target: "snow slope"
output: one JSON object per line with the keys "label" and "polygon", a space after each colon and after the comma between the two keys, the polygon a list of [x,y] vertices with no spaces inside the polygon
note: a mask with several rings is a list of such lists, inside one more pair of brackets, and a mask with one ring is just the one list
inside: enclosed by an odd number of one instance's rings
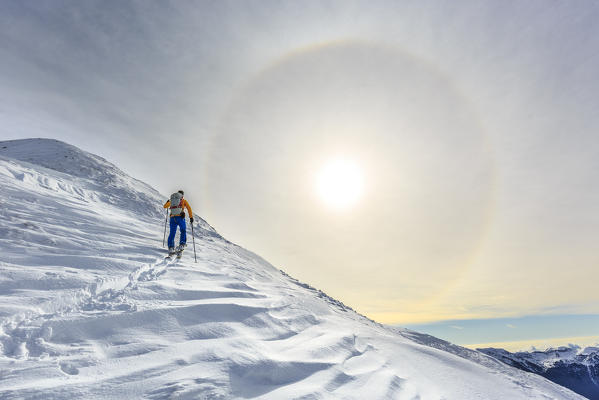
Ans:
{"label": "snow slope", "polygon": [[198,263],[194,263],[191,245],[180,261],[164,262],[162,245],[164,216],[161,206],[167,198],[141,182],[132,179],[105,160],[58,141],[35,139],[0,143],[0,399],[296,399],[581,399],[578,395],[539,376],[515,369],[477,352],[461,354],[465,349],[413,332],[389,328],[373,322],[317,290],[286,275],[256,255],[223,239],[204,221],[194,216]]}

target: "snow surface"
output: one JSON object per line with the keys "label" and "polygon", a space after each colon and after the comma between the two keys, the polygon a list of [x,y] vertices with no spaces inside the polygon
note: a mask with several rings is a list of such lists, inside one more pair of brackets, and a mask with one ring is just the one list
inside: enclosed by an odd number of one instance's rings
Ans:
{"label": "snow surface", "polygon": [[34,139],[0,143],[0,399],[329,399],[582,399],[576,394],[541,377],[512,368],[488,356],[416,332],[386,327],[363,317],[322,292],[292,278],[254,254],[225,240],[197,215],[194,222],[198,263],[194,262],[191,241],[181,261],[163,260],[164,195],[127,175],[102,158],[54,140]]}

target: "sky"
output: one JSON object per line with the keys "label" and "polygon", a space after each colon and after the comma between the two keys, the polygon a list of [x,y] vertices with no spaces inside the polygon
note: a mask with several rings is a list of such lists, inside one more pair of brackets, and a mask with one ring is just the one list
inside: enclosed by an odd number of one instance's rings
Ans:
{"label": "sky", "polygon": [[[570,2],[554,0],[510,1],[477,0],[441,1],[64,1],[2,0],[0,18],[0,140],[36,137],[57,138],[102,156],[166,194],[183,188],[193,208],[225,237],[257,253],[295,277],[321,289],[379,322],[413,326],[460,320],[489,321],[488,334],[496,319],[571,314],[583,335],[585,315],[599,314],[597,242],[599,238],[599,117],[595,114],[599,106],[599,3],[589,0]],[[349,180],[349,188],[323,195],[340,180]],[[331,165],[345,165],[343,174],[326,178]],[[561,337],[538,326],[538,338]],[[487,335],[474,343],[509,341]],[[162,234],[162,221],[157,221],[157,234]]]}
{"label": "sky", "polygon": [[[542,350],[563,346],[576,345],[582,349],[588,346],[596,346],[599,341],[599,336],[597,327],[599,323],[599,314],[577,314],[557,315],[541,315],[487,319],[449,320],[409,325],[407,327],[416,331],[426,333],[453,343],[458,344],[475,349],[492,347],[505,349],[509,351],[521,351]],[[539,333],[545,331],[545,336]]]}

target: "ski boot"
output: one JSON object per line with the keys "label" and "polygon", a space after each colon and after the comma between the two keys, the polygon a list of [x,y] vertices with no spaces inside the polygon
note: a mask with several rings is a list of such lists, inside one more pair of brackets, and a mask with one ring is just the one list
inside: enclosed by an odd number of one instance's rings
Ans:
{"label": "ski boot", "polygon": [[182,254],[186,245],[187,244],[183,243],[178,246],[176,250],[177,258],[178,259],[180,259],[182,256]]}
{"label": "ski boot", "polygon": [[166,258],[170,259],[172,256],[176,254],[176,252],[177,252],[175,247],[169,247],[168,250],[168,256]]}

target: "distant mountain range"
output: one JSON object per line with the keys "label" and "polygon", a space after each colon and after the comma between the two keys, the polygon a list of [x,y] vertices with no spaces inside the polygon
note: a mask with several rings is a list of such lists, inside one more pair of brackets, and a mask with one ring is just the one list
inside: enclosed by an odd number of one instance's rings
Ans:
{"label": "distant mountain range", "polygon": [[594,400],[599,400],[599,347],[591,347],[583,348],[572,345],[567,347],[552,348],[544,351],[520,352],[512,353],[503,349],[490,348],[476,349],[479,351],[495,358],[511,366],[540,375],[588,398]]}

